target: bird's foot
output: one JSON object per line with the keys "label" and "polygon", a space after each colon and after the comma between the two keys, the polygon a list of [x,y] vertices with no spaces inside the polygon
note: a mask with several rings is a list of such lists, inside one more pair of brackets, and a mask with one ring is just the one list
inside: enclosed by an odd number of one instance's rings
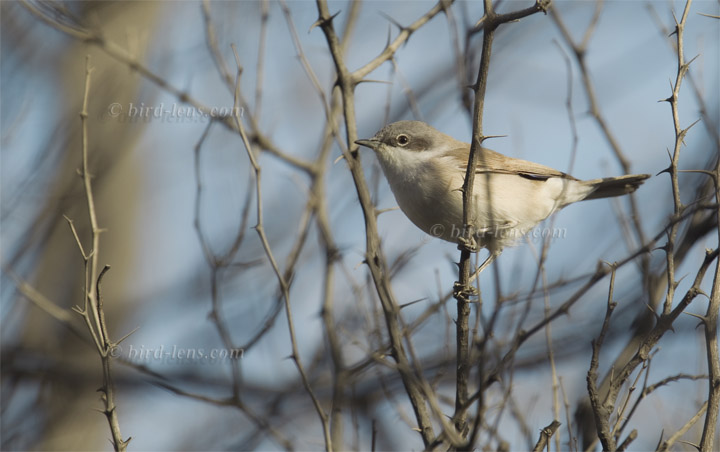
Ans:
{"label": "bird's foot", "polygon": [[472,253],[476,253],[480,251],[480,247],[478,243],[473,236],[465,237],[461,236],[457,238],[458,244],[458,249],[462,251],[468,251]]}
{"label": "bird's foot", "polygon": [[456,281],[453,287],[453,298],[458,299],[470,300],[470,298],[478,296],[478,291],[474,286],[466,285],[461,284],[460,282]]}

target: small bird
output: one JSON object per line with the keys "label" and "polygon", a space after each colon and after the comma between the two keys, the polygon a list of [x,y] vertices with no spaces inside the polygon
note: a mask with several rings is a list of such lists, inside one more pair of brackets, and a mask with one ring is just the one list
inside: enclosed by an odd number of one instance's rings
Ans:
{"label": "small bird", "polygon": [[[570,175],[540,164],[505,156],[492,150],[483,148],[479,156],[474,184],[470,216],[470,235],[479,247],[488,248],[493,259],[507,246],[512,245],[540,222],[555,212],[574,202],[622,195],[634,192],[650,175],[642,174],[581,181]],[[386,126],[370,139],[358,140],[354,143],[374,149],[400,209],[415,225],[429,234],[451,242],[464,243],[462,188],[469,158],[470,145],[453,138],[420,121],[399,121]]]}

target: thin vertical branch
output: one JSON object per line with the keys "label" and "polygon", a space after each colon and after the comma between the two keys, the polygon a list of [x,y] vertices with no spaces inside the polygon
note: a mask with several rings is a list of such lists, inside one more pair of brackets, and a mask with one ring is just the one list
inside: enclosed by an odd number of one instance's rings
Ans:
{"label": "thin vertical branch", "polygon": [[645,385],[647,382],[650,370],[649,370],[652,357],[651,355],[647,360],[643,362],[642,366],[635,379],[629,387],[624,401],[618,410],[615,423],[611,432],[617,441],[619,438],[621,423],[628,418],[624,416],[633,393],[637,390],[637,385],[643,375],[645,375]]}
{"label": "thin vertical branch", "polygon": [[261,241],[263,248],[276,276],[284,301],[292,351],[292,358],[299,372],[304,388],[310,397],[321,422],[325,443],[325,447],[327,451],[333,450],[329,426],[328,417],[311,387],[299,354],[290,301],[289,286],[282,274],[275,259],[264,231],[262,194],[261,187],[261,168],[253,151],[245,131],[239,112],[241,64],[236,50],[233,45],[238,71],[236,76],[235,99],[233,111],[234,120],[255,175],[256,210],[257,222],[255,228]]}
{"label": "thin vertical branch", "polygon": [[[388,267],[380,246],[380,241],[377,231],[377,221],[375,209],[365,179],[357,148],[353,146],[344,156],[351,173],[365,221],[366,245],[365,262],[368,266],[383,312],[390,342],[392,355],[397,365],[397,369],[414,410],[420,434],[426,447],[434,440],[435,436],[421,385],[417,380],[423,377],[413,373],[402,339],[403,335],[399,320],[400,313],[389,279]],[[353,73],[349,72],[345,64],[342,46],[333,24],[333,18],[324,0],[317,0],[317,6],[319,17],[316,23],[323,32],[333,59],[337,80],[337,86],[341,95],[347,142],[352,144],[358,139],[354,99],[354,89],[364,76],[391,57],[396,48],[409,37],[413,30],[418,28],[441,10],[437,4],[424,16],[409,27],[402,30],[399,37],[371,62]]]}
{"label": "thin vertical branch", "polygon": [[[677,38],[677,72],[671,96],[664,100],[670,103],[675,133],[675,143],[670,165],[665,171],[670,174],[674,208],[673,213],[674,217],[678,217],[682,214],[684,207],[680,198],[680,190],[678,180],[678,167],[681,147],[684,143],[685,135],[692,125],[685,129],[681,128],[679,114],[679,95],[682,82],[689,68],[691,61],[686,64],[683,45],[685,24],[688,16],[692,0],[687,0],[680,23],[676,21],[675,33]],[[663,314],[667,315],[671,310],[677,283],[675,279],[675,243],[679,227],[679,223],[674,223],[668,233],[668,238],[665,248],[667,268],[667,293],[663,308]]]}
{"label": "thin vertical branch", "polygon": [[[697,103],[698,103],[701,116],[706,130],[713,140],[717,150],[720,151],[720,132],[715,125],[715,121],[709,116],[707,106],[698,82],[696,82],[692,72],[688,72],[686,76],[691,87]],[[648,3],[648,9],[656,23],[664,39],[673,35],[660,19],[652,3]],[[678,49],[676,40],[668,40],[674,52],[677,54]]]}
{"label": "thin vertical branch", "polygon": [[110,341],[104,314],[101,287],[102,278],[110,267],[106,266],[99,272],[100,235],[102,231],[98,224],[88,160],[88,104],[91,76],[94,69],[90,64],[89,54],[86,58],[84,93],[82,109],[80,113],[82,132],[82,176],[86,198],[92,238],[92,247],[89,254],[85,254],[82,244],[72,221],[66,217],[84,260],[85,265],[84,308],[74,308],[84,319],[96,345],[101,359],[103,374],[103,383],[100,389],[105,414],[111,431],[113,448],[117,451],[125,451],[131,439],[123,440],[120,428],[115,402],[115,390],[112,377],[112,350],[118,345]]}
{"label": "thin vertical branch", "polygon": [[[706,351],[708,366],[708,399],[707,411],[700,446],[701,452],[709,452],[714,450],[714,442],[718,421],[718,412],[720,408],[720,353],[718,347],[718,315],[720,311],[720,260],[718,260],[711,294],[704,320]],[[716,164],[714,179],[716,200],[720,205],[720,154]],[[718,239],[720,243],[720,209],[716,210],[718,228]]]}
{"label": "thin vertical branch", "polygon": [[220,51],[214,26],[213,27],[210,11],[210,0],[202,0],[202,6],[203,18],[204,22],[206,39],[207,44],[214,63],[228,90],[232,93],[234,89],[234,83],[232,75]]}
{"label": "thin vertical branch", "polygon": [[565,410],[565,415],[567,424],[568,436],[568,450],[572,452],[577,450],[577,440],[574,434],[572,419],[570,413],[570,406],[564,386],[562,377],[559,377],[559,384],[563,398],[563,403]]}
{"label": "thin vertical branch", "polygon": [[[456,389],[454,421],[457,430],[461,435],[466,436],[466,408],[468,404],[468,384],[470,368],[469,351],[469,332],[470,298],[474,293],[470,280],[472,265],[470,257],[477,245],[473,237],[473,225],[470,224],[473,213],[472,204],[476,165],[482,158],[482,142],[488,137],[484,136],[482,127],[485,95],[487,87],[490,61],[495,30],[502,24],[522,18],[547,9],[550,1],[538,0],[532,7],[505,14],[495,14],[491,0],[484,0],[484,18],[483,39],[480,63],[476,82],[473,87],[474,96],[473,113],[473,128],[470,153],[464,182],[462,187],[463,203],[463,234],[460,247],[459,277],[453,294],[457,301],[456,342]],[[490,250],[492,259],[496,254],[496,250]],[[478,416],[483,412],[479,409]],[[467,445],[472,449],[472,443]]]}
{"label": "thin vertical branch", "polygon": [[[631,174],[630,162],[601,112],[595,91],[586,62],[587,50],[591,38],[597,27],[603,7],[603,0],[597,0],[596,7],[589,25],[586,29],[582,39],[579,44],[574,40],[555,7],[550,8],[550,15],[556,24],[566,43],[570,46],[581,73],[583,85],[588,101],[589,114],[594,118],[620,166],[625,174]],[[633,222],[633,228],[640,244],[645,243],[645,235],[642,227],[641,218],[634,194],[630,194],[628,199],[630,204],[630,215]],[[640,264],[644,275],[649,274],[649,256],[642,256]]]}
{"label": "thin vertical branch", "polygon": [[608,329],[611,316],[613,311],[617,305],[613,300],[613,296],[616,266],[612,264],[606,313],[604,319],[598,338],[592,341],[592,356],[590,368],[587,375],[587,382],[588,390],[595,418],[595,422],[598,435],[603,446],[603,450],[613,452],[616,448],[615,440],[610,430],[609,419],[612,412],[613,403],[612,400],[602,400],[597,387],[599,359],[599,355]]}
{"label": "thin vertical branch", "polygon": [[264,72],[265,50],[267,31],[267,26],[269,17],[268,4],[268,0],[261,0],[260,5],[261,9],[260,36],[258,47],[258,55],[255,94],[254,111],[255,121],[260,122],[261,103],[263,84]]}
{"label": "thin vertical branch", "polygon": [[[327,208],[326,189],[326,162],[333,147],[334,139],[339,141],[335,118],[341,110],[340,97],[334,92],[328,105],[325,94],[304,52],[287,4],[282,0],[281,6],[290,30],[292,39],[305,72],[314,87],[325,109],[326,119],[323,141],[311,173],[312,180],[309,206],[315,214],[315,218],[324,252],[324,263],[323,300],[321,310],[321,315],[329,350],[333,365],[332,402],[330,417],[330,433],[333,446],[337,449],[344,449],[343,431],[344,423],[343,412],[347,404],[347,395],[350,373],[346,367],[335,319],[335,301],[333,291],[336,263],[341,260],[341,253],[334,239]],[[347,45],[351,30],[357,19],[360,3],[353,1],[340,45],[344,50]]]}
{"label": "thin vertical branch", "polygon": [[[552,409],[554,422],[558,422],[560,415],[559,388],[559,383],[556,365],[552,340],[552,330],[551,323],[547,322],[545,329],[546,337],[547,354],[551,372]],[[551,312],[548,293],[546,276],[544,268],[543,268],[542,272],[544,292],[544,298],[545,306],[544,315],[547,317]],[[556,450],[561,451],[559,434],[555,436]]]}
{"label": "thin vertical branch", "polygon": [[82,110],[80,114],[82,125],[82,176],[86,198],[88,213],[91,227],[92,241],[90,253],[87,257],[88,270],[88,284],[86,287],[86,309],[88,305],[92,313],[96,325],[100,324],[96,295],[98,271],[98,261],[100,250],[100,235],[101,231],[98,225],[92,188],[91,180],[92,176],[89,171],[88,158],[88,139],[87,122],[88,114],[87,107],[89,94],[91,73],[93,69],[90,65],[90,57],[86,56],[86,77]]}

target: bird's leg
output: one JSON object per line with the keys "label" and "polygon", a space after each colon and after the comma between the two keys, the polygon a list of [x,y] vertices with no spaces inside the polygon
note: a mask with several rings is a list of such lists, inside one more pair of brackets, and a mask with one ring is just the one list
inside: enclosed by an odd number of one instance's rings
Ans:
{"label": "bird's leg", "polygon": [[467,299],[478,294],[476,288],[470,285],[479,275],[487,267],[502,253],[499,249],[495,251],[491,251],[489,256],[486,259],[475,271],[468,280],[468,287],[463,287],[459,282],[455,282],[453,290],[453,296],[456,298],[462,296]]}
{"label": "bird's leg", "polygon": [[501,254],[501,250],[490,251],[490,255],[486,259],[469,278],[469,283],[472,283],[479,275],[486,268]]}

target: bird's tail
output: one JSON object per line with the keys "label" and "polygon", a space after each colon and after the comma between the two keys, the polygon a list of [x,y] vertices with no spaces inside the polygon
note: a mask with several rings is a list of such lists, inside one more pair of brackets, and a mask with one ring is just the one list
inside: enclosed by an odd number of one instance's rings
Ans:
{"label": "bird's tail", "polygon": [[634,192],[644,181],[651,176],[648,174],[640,174],[638,175],[629,175],[582,181],[583,185],[590,186],[594,188],[583,200],[588,200],[619,196]]}

